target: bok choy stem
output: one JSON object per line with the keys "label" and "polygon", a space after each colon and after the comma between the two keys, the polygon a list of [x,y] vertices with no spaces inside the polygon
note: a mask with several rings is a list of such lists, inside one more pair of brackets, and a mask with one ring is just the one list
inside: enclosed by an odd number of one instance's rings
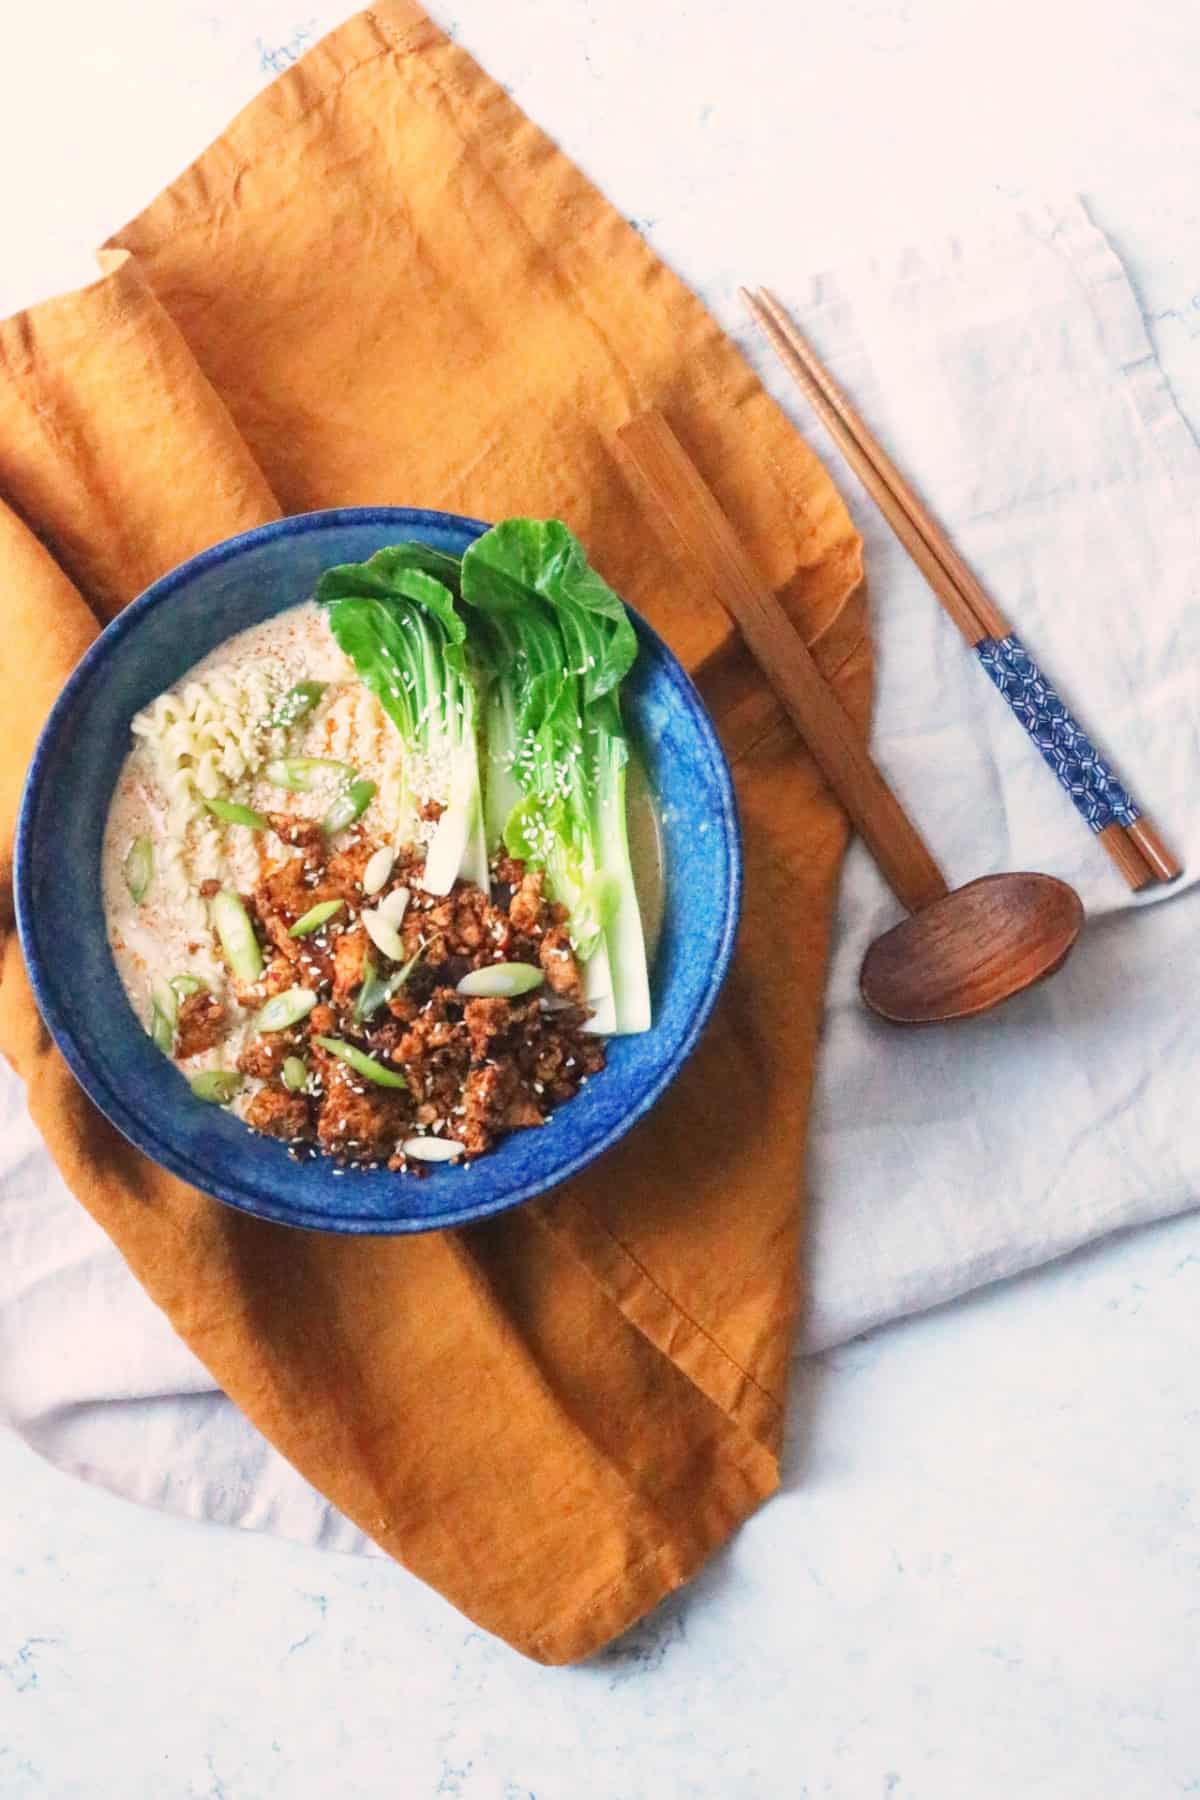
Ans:
{"label": "bok choy stem", "polygon": [[489,879],[477,745],[477,698],[466,649],[467,628],[455,604],[457,562],[412,544],[381,550],[364,563],[343,565],[326,571],[317,587],[317,600],[328,607],[330,630],[367,687],[374,692],[403,739],[407,789],[402,798],[414,811],[421,796],[445,802],[427,852],[423,885],[432,893],[446,894],[458,878],[488,890]]}

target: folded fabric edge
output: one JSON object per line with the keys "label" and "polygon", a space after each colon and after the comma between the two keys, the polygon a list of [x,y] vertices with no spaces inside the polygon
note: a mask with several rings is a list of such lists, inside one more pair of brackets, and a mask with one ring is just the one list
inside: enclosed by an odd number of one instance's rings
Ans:
{"label": "folded fabric edge", "polygon": [[13,842],[26,769],[47,714],[65,679],[99,633],[98,621],[50,553],[0,493],[0,553],[8,589],[5,638],[0,648],[0,674],[7,696],[5,726],[11,750],[0,768],[0,954],[5,934],[12,921],[12,868]]}
{"label": "folded fabric edge", "polygon": [[[179,563],[221,539],[280,517],[280,507],[226,407],[152,287],[138,258],[122,247],[99,254],[100,272],[94,281],[31,306],[0,323],[0,372],[10,375],[4,392],[6,437],[0,461],[0,498],[31,528],[102,627],[137,594]],[[112,458],[104,480],[97,473],[98,440],[84,421],[89,407],[105,417],[114,395],[107,384],[115,369],[127,414],[126,430],[162,430],[168,421],[185,422],[194,450],[173,468],[173,508],[145,506],[132,471],[134,459]],[[123,524],[110,549],[85,522],[101,495],[111,517]],[[213,468],[222,467],[222,524],[214,529],[208,517]],[[187,514],[202,522],[190,535],[179,532],[178,520]],[[102,376],[99,344],[108,344],[109,376]],[[61,665],[59,689],[75,664]]]}
{"label": "folded fabric edge", "polygon": [[1162,462],[1167,479],[1180,486],[1185,478],[1185,465],[1189,465],[1190,487],[1200,481],[1200,441],[1181,407],[1155,349],[1130,275],[1112,239],[1093,219],[1083,198],[1079,197],[1047,222],[1046,237],[1074,263],[1103,341],[1125,377],[1132,401]]}
{"label": "folded fabric edge", "polygon": [[784,1399],[767,1391],[675,1297],[662,1288],[629,1248],[590,1212],[577,1205],[568,1212],[556,1206],[554,1194],[534,1203],[534,1212],[540,1226],[564,1245],[630,1323],[736,1425],[776,1453],[782,1432]]}
{"label": "folded fabric edge", "polygon": [[535,1661],[552,1666],[582,1663],[610,1646],[674,1592],[688,1583],[751,1515],[779,1488],[780,1474],[777,1458],[770,1452],[748,1439],[746,1456],[739,1463],[727,1465],[737,1484],[722,1506],[710,1500],[700,1503],[691,1538],[684,1545],[677,1536],[660,1544],[599,1589],[583,1606],[528,1640],[513,1646]]}
{"label": "folded fabric edge", "polygon": [[[0,1427],[7,1426],[39,1460],[65,1477],[99,1489],[124,1506],[143,1508],[186,1523],[242,1532],[265,1532],[285,1542],[331,1554],[365,1556],[382,1561],[396,1561],[280,1455],[280,1459],[298,1485],[292,1496],[254,1484],[239,1486],[223,1479],[196,1478],[139,1467],[131,1481],[120,1483],[106,1464],[62,1453],[50,1442],[51,1434],[42,1428],[2,1418]],[[203,1397],[240,1412],[222,1389],[214,1385]]]}
{"label": "folded fabric edge", "polygon": [[356,14],[333,28],[248,103],[198,158],[145,208],[107,239],[103,250],[123,247],[136,252],[141,244],[157,244],[194,222],[197,214],[236,196],[238,182],[251,161],[262,156],[276,137],[288,132],[366,62],[400,51],[417,49],[446,36],[415,0],[383,0],[376,8]]}
{"label": "folded fabric edge", "polygon": [[840,1316],[836,1313],[818,1314],[798,1334],[794,1360],[817,1358],[850,1343],[1017,1281],[1150,1227],[1166,1224],[1197,1208],[1198,1200],[1194,1189],[1185,1186],[1156,1201],[1142,1205],[1132,1214],[1119,1203],[1109,1203],[1090,1221],[1082,1235],[1075,1220],[1061,1223],[1034,1244],[978,1252],[930,1287],[923,1276],[912,1279],[892,1305]]}
{"label": "folded fabric edge", "polygon": [[93,321],[98,326],[116,321],[124,312],[124,295],[121,283],[122,268],[133,261],[130,252],[120,246],[97,253],[98,271],[92,279],[80,285],[63,289],[34,302],[0,319],[0,359],[12,374],[18,375],[35,360],[38,321],[53,315],[65,303],[90,300],[98,307]]}

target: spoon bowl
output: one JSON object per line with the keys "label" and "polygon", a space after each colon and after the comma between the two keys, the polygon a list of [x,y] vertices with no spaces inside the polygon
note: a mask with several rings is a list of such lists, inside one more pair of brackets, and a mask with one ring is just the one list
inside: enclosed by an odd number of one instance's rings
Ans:
{"label": "spoon bowl", "polygon": [[928,1024],[966,1018],[989,1010],[1054,973],[1070,954],[1084,923],[1084,909],[1076,891],[1057,878],[1040,873],[1016,872],[985,876],[946,893],[885,933],[870,946],[860,970],[860,991],[865,1004],[880,1017],[897,1024]]}

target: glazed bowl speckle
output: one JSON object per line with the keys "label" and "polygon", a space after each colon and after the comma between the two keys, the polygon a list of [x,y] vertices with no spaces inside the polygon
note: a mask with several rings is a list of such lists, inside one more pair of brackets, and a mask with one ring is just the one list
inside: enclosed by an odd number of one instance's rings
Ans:
{"label": "glazed bowl speckle", "polygon": [[595,1160],[653,1106],[687,1058],[710,1014],[732,957],[741,896],[741,846],[731,777],[711,722],[687,674],[659,638],[634,614],[640,654],[626,685],[626,712],[656,795],[664,850],[666,911],[652,974],[654,1023],[646,1034],[611,1040],[607,1067],[541,1129],[514,1133],[473,1166],[436,1168],[424,1181],[382,1170],[341,1172],[324,1157],[295,1163],[280,1144],[251,1133],[233,1114],[195,1100],[180,1072],[156,1050],[128,1003],[109,949],[101,899],[100,862],[104,822],[136,712],[224,639],[309,596],[321,570],[409,537],[458,554],[485,528],[480,522],[438,512],[372,507],[318,512],[268,524],[204,551],[152,585],[107,628],[74,671],[48,719],[29,771],[18,822],[15,887],[18,928],[35,995],[51,1033],[78,1081],[102,1112],[140,1151],[208,1194],[250,1213],[294,1226],[353,1233],[407,1233],[477,1220],[551,1189]]}

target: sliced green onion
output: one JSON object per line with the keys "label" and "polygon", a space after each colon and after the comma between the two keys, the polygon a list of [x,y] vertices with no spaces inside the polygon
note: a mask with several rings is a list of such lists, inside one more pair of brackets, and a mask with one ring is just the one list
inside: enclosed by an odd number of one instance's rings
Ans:
{"label": "sliced green onion", "polygon": [[405,946],[394,924],[378,910],[364,910],[360,916],[361,922],[377,949],[394,961],[402,961],[405,956]]}
{"label": "sliced green onion", "polygon": [[291,1093],[299,1092],[305,1087],[308,1077],[308,1070],[302,1059],[296,1056],[290,1056],[284,1061],[281,1072],[283,1084]]}
{"label": "sliced green onion", "polygon": [[368,953],[364,957],[363,983],[355,1002],[354,1017],[361,1023],[373,1016],[380,1006],[391,1000],[405,984],[422,955],[426,946],[422,943],[408,960],[385,980],[380,977]]}
{"label": "sliced green onion", "polygon": [[284,694],[268,720],[268,726],[272,728],[288,728],[295,724],[312,710],[325,690],[325,683],[313,680],[304,680],[297,683]]}
{"label": "sliced green onion", "polygon": [[397,1071],[386,1068],[375,1059],[342,1040],[323,1036],[318,1036],[313,1040],[330,1054],[340,1060],[365,1079],[384,1087],[403,1089],[408,1085],[404,1076]]}
{"label": "sliced green onion", "polygon": [[148,1031],[156,1047],[166,1055],[171,1057],[174,1047],[174,1027],[157,1005],[152,1005]]}
{"label": "sliced green onion", "polygon": [[404,986],[423,954],[426,947],[425,943],[421,942],[413,954],[389,979],[387,984],[388,990],[386,998],[390,999]]}
{"label": "sliced green onion", "polygon": [[169,1028],[173,1030],[177,1022],[178,1008],[178,995],[169,983],[160,976],[156,975],[151,978],[150,989],[152,1005],[164,1018]]}
{"label": "sliced green onion", "polygon": [[244,1077],[236,1071],[217,1069],[204,1072],[192,1077],[189,1084],[192,1093],[198,1100],[226,1106],[242,1087]]}
{"label": "sliced green onion", "polygon": [[364,868],[362,878],[362,885],[364,893],[371,896],[378,892],[385,884],[388,879],[395,861],[395,850],[390,846],[384,845],[373,853]]}
{"label": "sliced green onion", "polygon": [[194,975],[185,973],[171,978],[169,985],[179,1000],[183,1000],[199,992],[207,991],[208,985],[204,980]]}
{"label": "sliced green onion", "polygon": [[270,782],[294,792],[310,792],[335,778],[351,782],[357,773],[352,766],[334,759],[310,757],[273,760],[266,765],[265,775]]}
{"label": "sliced green onion", "polygon": [[353,1010],[355,1020],[361,1023],[372,1017],[387,998],[388,982],[381,977],[369,952],[364,952],[361,983]]}
{"label": "sliced green onion", "polygon": [[290,929],[289,936],[300,937],[308,935],[316,931],[342,909],[345,903],[341,898],[318,903],[302,915]]}
{"label": "sliced green onion", "polygon": [[221,822],[247,827],[254,830],[268,830],[269,821],[264,815],[245,805],[220,798],[201,795],[202,803],[206,810]]}
{"label": "sliced green onion", "polygon": [[178,1014],[179,997],[170,983],[156,973],[150,981],[151,1009],[149,1032],[156,1046],[167,1056],[173,1055]]}
{"label": "sliced green onion", "polygon": [[311,990],[298,985],[272,997],[258,1012],[253,1022],[254,1028],[260,1032],[272,1032],[286,1029],[304,1019],[313,1009],[317,1002],[317,995]]}
{"label": "sliced green onion", "polygon": [[242,982],[253,983],[261,977],[263,966],[262,955],[247,911],[238,895],[223,889],[212,900],[212,920],[231,972]]}
{"label": "sliced green onion", "polygon": [[404,1155],[411,1159],[433,1163],[449,1161],[465,1153],[465,1144],[456,1140],[431,1136],[414,1137],[404,1141],[400,1147]]}
{"label": "sliced green onion", "polygon": [[135,902],[140,904],[147,894],[153,877],[154,859],[152,842],[149,836],[139,836],[131,844],[123,865],[124,877],[128,891]]}
{"label": "sliced green onion", "polygon": [[365,811],[376,791],[376,784],[371,780],[360,778],[353,781],[334,801],[322,822],[322,829],[327,836],[333,836],[355,822]]}
{"label": "sliced green onion", "polygon": [[392,925],[399,926],[405,916],[410,900],[410,890],[406,887],[401,886],[392,890],[378,905],[376,911]]}
{"label": "sliced green onion", "polygon": [[544,981],[543,970],[524,963],[499,963],[472,970],[457,983],[457,992],[467,997],[516,997],[540,987]]}

